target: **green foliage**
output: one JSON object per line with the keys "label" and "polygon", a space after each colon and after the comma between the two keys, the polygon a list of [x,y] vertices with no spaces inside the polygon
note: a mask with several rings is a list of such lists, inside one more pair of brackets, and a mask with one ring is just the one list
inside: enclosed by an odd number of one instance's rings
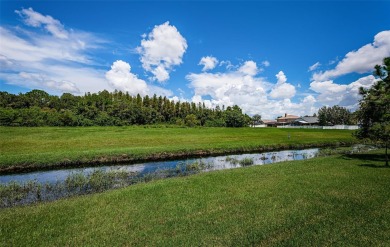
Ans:
{"label": "green foliage", "polygon": [[175,102],[164,97],[155,95],[152,97],[147,96],[141,97],[140,95],[132,96],[119,91],[109,92],[105,90],[96,94],[87,93],[83,96],[75,96],[69,93],[65,93],[59,97],[50,95],[42,90],[33,90],[25,94],[14,95],[6,92],[0,92],[0,126],[93,126],[119,126],[134,125],[171,124],[192,127],[197,126],[220,127],[240,127],[247,126],[249,117],[243,114],[241,110],[238,106],[230,107],[228,112],[217,107],[213,109],[206,108],[204,104],[198,104],[187,102]]}
{"label": "green foliage", "polygon": [[190,127],[194,127],[200,124],[200,122],[199,122],[194,114],[190,114],[185,117],[185,122],[186,126]]}
{"label": "green foliage", "polygon": [[254,164],[254,160],[251,158],[245,158],[241,160],[240,159],[239,164],[242,166],[249,166]]}
{"label": "green foliage", "polygon": [[257,114],[253,115],[251,119],[252,122],[252,126],[254,126],[262,123],[261,119],[261,115]]}
{"label": "green foliage", "polygon": [[206,120],[206,121],[204,126],[207,127],[226,127],[226,123],[224,119],[217,118],[217,119],[210,120]]}
{"label": "green foliage", "polygon": [[384,144],[386,148],[386,165],[389,165],[388,161],[387,150],[390,143],[390,57],[388,57],[383,60],[383,65],[376,65],[375,68],[374,75],[380,78],[370,89],[360,88],[360,94],[362,98],[359,105],[360,107],[356,114],[361,126],[361,127],[356,133],[356,137],[360,139],[368,139],[375,142]]}
{"label": "green foliage", "polygon": [[319,109],[318,113],[319,123],[321,126],[336,125],[349,125],[354,123],[353,120],[353,116],[351,112],[344,107],[341,107],[337,105],[336,105],[332,107],[328,107],[324,106]]}
{"label": "green foliage", "polygon": [[236,105],[232,106],[234,107],[228,107],[225,113],[226,115],[225,117],[226,127],[243,127],[248,125],[248,120],[242,112],[242,110]]}

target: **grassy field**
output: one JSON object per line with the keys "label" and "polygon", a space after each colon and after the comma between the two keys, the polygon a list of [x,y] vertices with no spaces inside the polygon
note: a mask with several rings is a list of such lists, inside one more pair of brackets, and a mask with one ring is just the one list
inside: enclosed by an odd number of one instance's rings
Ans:
{"label": "grassy field", "polygon": [[200,245],[217,246],[390,246],[390,169],[383,168],[383,155],[373,153],[348,156],[332,156],[303,161],[287,162],[271,165],[257,166],[199,174],[194,176],[162,180],[132,186],[99,194],[84,196],[26,207],[19,207],[0,210],[0,246],[196,246]]}
{"label": "grassy field", "polygon": [[277,148],[281,149],[339,143],[350,143],[355,141],[351,131],[337,130],[293,129],[259,128],[155,128],[133,127],[112,127],[58,128],[53,127],[25,128],[0,127],[0,172],[10,169],[37,168],[52,166],[64,166],[85,163],[105,163],[149,159],[180,157],[191,155],[216,154],[231,152],[260,151],[266,149]]}

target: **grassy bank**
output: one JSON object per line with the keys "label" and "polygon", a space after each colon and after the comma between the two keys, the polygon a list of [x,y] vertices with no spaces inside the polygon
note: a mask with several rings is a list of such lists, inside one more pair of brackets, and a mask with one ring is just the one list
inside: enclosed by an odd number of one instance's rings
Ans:
{"label": "grassy bank", "polygon": [[6,209],[0,210],[0,246],[105,246],[193,246],[197,245],[228,246],[258,245],[263,246],[275,245],[282,246],[386,246],[390,245],[390,169],[383,168],[383,156],[376,154],[348,156],[339,156],[326,157],[303,161],[287,162],[265,166],[257,166],[200,174],[189,177],[176,178],[135,185],[126,188],[93,195],[79,197],[31,206]]}
{"label": "grassy bank", "polygon": [[233,152],[257,151],[275,149],[297,148],[342,143],[350,143],[355,141],[350,131],[340,130],[290,129],[262,128],[155,128],[133,127],[101,127],[67,128],[44,127],[34,128],[18,128],[0,127],[0,172],[29,168],[34,169],[55,166],[64,166],[77,165],[82,163],[89,164],[124,162],[139,160],[147,160],[173,158],[195,155],[217,154]]}

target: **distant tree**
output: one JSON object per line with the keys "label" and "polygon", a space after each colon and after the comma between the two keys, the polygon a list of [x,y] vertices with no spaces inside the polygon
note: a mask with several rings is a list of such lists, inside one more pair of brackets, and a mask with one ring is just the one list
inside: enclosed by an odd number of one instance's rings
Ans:
{"label": "distant tree", "polygon": [[251,120],[252,122],[252,126],[254,126],[260,124],[262,122],[261,119],[261,115],[257,114],[256,114],[252,116]]}
{"label": "distant tree", "polygon": [[246,115],[242,114],[242,110],[236,105],[232,106],[234,107],[227,107],[225,114],[226,114],[225,118],[226,126],[229,127],[243,127],[247,125],[245,116]]}
{"label": "distant tree", "polygon": [[385,144],[385,162],[386,166],[389,166],[388,155],[388,148],[390,140],[390,57],[388,57],[383,60],[383,65],[376,65],[375,68],[374,75],[380,79],[369,89],[365,89],[361,87],[359,92],[362,97],[360,101],[359,108],[356,115],[360,122],[361,128],[354,135],[359,139],[368,139],[374,142]]}
{"label": "distant tree", "polygon": [[318,114],[319,124],[323,126],[332,125],[344,124],[349,125],[347,124],[352,124],[352,115],[350,111],[344,107],[341,107],[337,105],[336,105],[332,107],[328,107],[324,106],[319,109]]}
{"label": "distant tree", "polygon": [[36,89],[26,93],[25,95],[27,99],[28,103],[30,107],[34,106],[41,107],[41,108],[47,106],[49,102],[50,98],[49,94],[42,90],[36,90]]}

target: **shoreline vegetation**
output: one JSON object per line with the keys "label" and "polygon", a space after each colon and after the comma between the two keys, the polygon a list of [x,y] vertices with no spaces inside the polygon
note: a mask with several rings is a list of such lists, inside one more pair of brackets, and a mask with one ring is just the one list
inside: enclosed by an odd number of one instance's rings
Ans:
{"label": "shoreline vegetation", "polygon": [[[229,156],[219,156],[215,160],[206,158],[207,159],[183,160],[174,162],[173,165],[166,166],[162,164],[155,169],[151,168],[157,163],[144,163],[143,167],[146,170],[126,170],[127,165],[113,169],[101,170],[98,168],[93,168],[70,170],[66,176],[61,175],[54,181],[43,181],[38,177],[33,179],[27,175],[25,179],[10,180],[5,184],[0,183],[0,208],[9,207],[39,203],[70,197],[101,192],[108,190],[121,188],[140,183],[144,183],[156,180],[193,175],[198,173],[245,167],[255,165],[267,165],[294,160],[305,160],[338,154],[349,155],[366,152],[376,149],[372,146],[362,145],[356,145],[352,147],[345,147],[301,150],[297,151],[291,151],[286,154],[286,150],[279,152],[275,151],[261,154],[257,154],[257,158],[253,155],[249,156],[245,156],[245,154]],[[49,175],[44,173],[43,177],[50,176],[55,177],[55,174]],[[271,160],[266,163],[265,160]],[[148,169],[148,165],[152,166]]]}
{"label": "shoreline vegetation", "polygon": [[345,130],[288,129],[266,128],[262,129],[256,128],[194,128],[162,127],[129,126],[125,127],[40,127],[33,128],[16,127],[0,127],[0,174],[52,169],[101,165],[190,158],[238,153],[261,152],[286,149],[301,149],[315,147],[327,147],[348,146],[358,142],[353,137],[351,131]]}
{"label": "shoreline vegetation", "polygon": [[249,166],[238,169],[223,170],[184,177],[179,177],[136,184],[132,186],[91,195],[79,196],[46,203],[4,209],[0,210],[0,245],[8,246],[29,244],[36,246],[53,245],[62,246],[97,245],[107,242],[111,245],[152,246],[208,245],[239,246],[257,245],[261,246],[280,245],[286,246],[329,245],[376,246],[389,244],[390,218],[389,197],[390,169],[383,169],[383,150],[366,153],[320,157],[309,160],[283,162],[266,166]]}

